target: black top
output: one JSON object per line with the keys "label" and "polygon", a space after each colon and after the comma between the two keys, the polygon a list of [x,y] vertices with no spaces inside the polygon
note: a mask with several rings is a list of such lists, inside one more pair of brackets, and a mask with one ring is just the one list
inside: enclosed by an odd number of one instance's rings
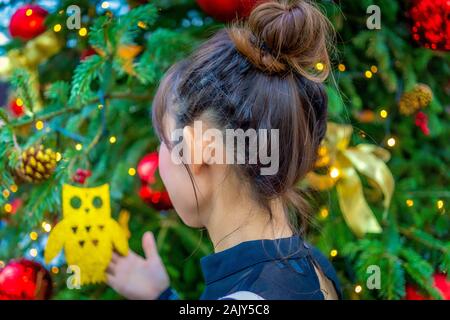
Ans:
{"label": "black top", "polygon": [[[315,248],[304,242],[302,238],[297,236],[287,238],[272,240],[257,240],[244,242],[224,251],[207,256],[201,259],[201,265],[206,284],[206,288],[200,299],[204,300],[229,299],[235,299],[236,295],[227,297],[237,292],[246,294],[237,296],[245,299],[253,294],[268,300],[320,300],[324,298],[313,264],[313,260],[319,266],[326,277],[332,281],[338,294],[342,299],[340,286],[334,269],[329,261]],[[176,297],[173,290],[169,289],[161,295],[160,299],[172,299]]]}

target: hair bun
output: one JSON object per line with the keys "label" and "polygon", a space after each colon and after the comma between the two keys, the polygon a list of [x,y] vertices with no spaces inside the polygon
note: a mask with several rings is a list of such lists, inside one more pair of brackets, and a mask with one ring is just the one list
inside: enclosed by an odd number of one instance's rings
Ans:
{"label": "hair bun", "polygon": [[[318,82],[325,80],[329,73],[329,64],[328,45],[332,28],[329,21],[316,6],[304,0],[289,1],[285,0],[263,2],[252,11],[247,24],[231,27],[229,34],[238,51],[245,56],[257,67],[263,71],[271,73],[279,73],[291,69],[311,80]],[[319,71],[314,68],[319,61],[326,67]]]}

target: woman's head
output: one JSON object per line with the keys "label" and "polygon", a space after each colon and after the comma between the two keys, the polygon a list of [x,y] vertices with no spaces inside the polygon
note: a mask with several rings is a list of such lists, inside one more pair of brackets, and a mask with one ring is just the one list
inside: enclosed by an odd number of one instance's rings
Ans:
{"label": "woman's head", "polygon": [[[245,164],[228,165],[219,169],[238,177],[254,202],[271,213],[271,201],[278,200],[282,202],[293,229],[298,227],[298,217],[291,213],[300,213],[300,218],[307,210],[306,202],[297,192],[296,185],[314,165],[318,148],[325,134],[327,117],[327,99],[322,81],[326,79],[330,66],[327,48],[330,27],[328,21],[317,8],[307,1],[267,1],[254,9],[247,22],[222,30],[204,44],[189,58],[172,67],[161,84],[154,102],[153,111],[154,125],[162,140],[160,169],[162,178],[168,190],[177,211],[187,224],[199,227],[203,225],[196,215],[203,201],[197,197],[197,192],[185,186],[192,178],[201,194],[208,191],[207,183],[196,177],[198,167],[171,163],[170,152],[174,146],[170,132],[177,128],[185,128],[183,135],[189,149],[196,144],[197,138],[191,129],[196,121],[202,121],[206,127],[219,129],[223,132],[228,129],[278,130],[279,144],[269,138],[267,142],[269,150],[277,150],[279,157],[279,166],[277,172],[271,175],[261,175],[262,162],[251,163],[252,151],[246,148]],[[319,61],[325,68],[318,72],[315,67]],[[218,165],[204,163],[209,171]]]}

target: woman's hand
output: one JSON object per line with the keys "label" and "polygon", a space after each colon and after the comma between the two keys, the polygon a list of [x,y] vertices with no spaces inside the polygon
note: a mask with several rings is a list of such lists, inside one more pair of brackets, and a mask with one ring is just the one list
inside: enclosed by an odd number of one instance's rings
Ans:
{"label": "woman's hand", "polygon": [[152,233],[146,232],[142,239],[142,245],[146,257],[145,259],[130,250],[128,256],[123,257],[113,252],[113,258],[108,268],[107,279],[110,286],[120,294],[130,300],[153,300],[158,298],[169,286],[169,278],[165,268],[157,251],[155,240]]}

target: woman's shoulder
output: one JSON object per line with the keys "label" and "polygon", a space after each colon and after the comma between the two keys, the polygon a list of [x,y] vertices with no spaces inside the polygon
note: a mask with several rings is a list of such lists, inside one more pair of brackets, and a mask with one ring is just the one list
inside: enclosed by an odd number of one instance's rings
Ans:
{"label": "woman's shoulder", "polygon": [[235,272],[230,273],[217,282],[209,284],[210,289],[225,289],[219,297],[227,299],[237,299],[254,300],[258,298],[273,300],[283,299],[302,300],[320,300],[326,298],[323,283],[329,283],[330,287],[334,286],[337,296],[340,297],[340,288],[336,273],[332,265],[324,255],[316,248],[303,241],[301,238],[293,239],[286,238],[270,241],[264,240],[261,246],[251,245],[252,252],[241,250],[239,256],[227,257],[237,262],[228,264]]}
{"label": "woman's shoulder", "polygon": [[288,258],[280,260],[266,261],[251,267],[241,272],[240,278],[233,291],[236,292],[245,292],[247,297],[252,297],[247,293],[251,293],[258,297],[269,300],[321,300],[325,298],[318,275],[314,266],[319,266],[323,273],[333,284],[336,292],[340,291],[335,271],[330,262],[316,249],[312,248],[311,256]]}

